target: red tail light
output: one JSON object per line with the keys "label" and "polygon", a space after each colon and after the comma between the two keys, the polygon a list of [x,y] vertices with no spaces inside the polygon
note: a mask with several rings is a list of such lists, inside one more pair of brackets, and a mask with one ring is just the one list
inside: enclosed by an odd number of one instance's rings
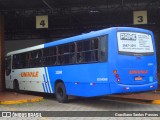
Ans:
{"label": "red tail light", "polygon": [[119,75],[117,74],[114,76],[117,78],[119,78]]}
{"label": "red tail light", "polygon": [[114,75],[115,73],[115,78],[117,78],[117,82],[120,82],[119,74],[118,74],[117,70],[113,70]]}

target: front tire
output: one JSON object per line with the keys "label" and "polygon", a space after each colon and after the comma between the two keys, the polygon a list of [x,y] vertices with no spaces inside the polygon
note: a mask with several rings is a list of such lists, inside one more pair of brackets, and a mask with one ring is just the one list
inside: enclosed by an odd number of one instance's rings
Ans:
{"label": "front tire", "polygon": [[56,99],[59,101],[57,102],[64,103],[68,102],[68,95],[66,93],[66,89],[64,83],[60,82],[56,84],[55,89],[55,93]]}

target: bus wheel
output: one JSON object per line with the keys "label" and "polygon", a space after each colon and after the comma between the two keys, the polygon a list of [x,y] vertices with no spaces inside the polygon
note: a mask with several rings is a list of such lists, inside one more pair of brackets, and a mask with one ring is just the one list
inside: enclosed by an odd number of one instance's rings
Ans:
{"label": "bus wheel", "polygon": [[68,102],[68,95],[66,95],[66,89],[64,83],[60,82],[56,84],[55,89],[55,93],[56,99],[59,101],[57,102],[64,103]]}
{"label": "bus wheel", "polygon": [[14,91],[18,93],[19,93],[19,84],[17,80],[15,80],[14,83]]}

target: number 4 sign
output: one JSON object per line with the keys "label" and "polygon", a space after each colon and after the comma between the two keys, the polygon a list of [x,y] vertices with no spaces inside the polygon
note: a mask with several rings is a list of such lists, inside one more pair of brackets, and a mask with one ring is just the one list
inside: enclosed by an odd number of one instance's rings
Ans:
{"label": "number 4 sign", "polygon": [[133,20],[134,24],[147,24],[147,11],[134,11],[133,14]]}
{"label": "number 4 sign", "polygon": [[48,28],[48,16],[46,15],[44,16],[36,16],[36,28]]}

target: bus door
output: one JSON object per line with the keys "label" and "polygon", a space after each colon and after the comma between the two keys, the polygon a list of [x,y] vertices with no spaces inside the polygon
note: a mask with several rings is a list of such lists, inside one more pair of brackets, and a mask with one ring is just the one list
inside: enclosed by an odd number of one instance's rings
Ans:
{"label": "bus door", "polygon": [[121,84],[135,85],[147,84],[153,82],[156,74],[156,56],[154,52],[152,36],[148,33],[132,32],[117,32],[118,46],[117,66],[118,68],[117,72],[119,75],[119,81],[117,81]]}
{"label": "bus door", "polygon": [[11,60],[11,56],[9,56],[5,58],[5,79],[7,80],[11,80],[11,75],[12,65]]}

